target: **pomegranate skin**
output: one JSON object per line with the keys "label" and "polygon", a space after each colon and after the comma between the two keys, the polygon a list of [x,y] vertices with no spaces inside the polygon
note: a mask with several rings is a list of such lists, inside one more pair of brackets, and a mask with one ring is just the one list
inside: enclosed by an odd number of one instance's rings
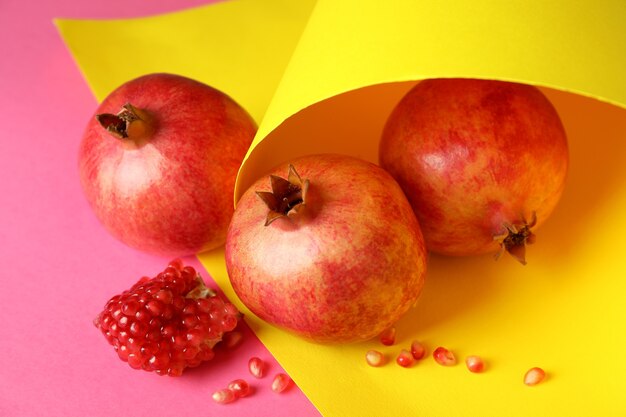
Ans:
{"label": "pomegranate skin", "polygon": [[[525,225],[536,229],[550,216],[562,195],[568,167],[568,148],[566,135],[556,110],[544,95],[534,86],[498,81],[463,79],[434,79],[419,82],[395,107],[385,125],[379,148],[380,164],[398,181],[411,203],[419,220],[428,250],[447,255],[475,255],[500,251],[502,246],[500,238],[508,233],[507,224],[519,229]],[[520,261],[524,262],[522,251]]]}
{"label": "pomegranate skin", "polygon": [[[279,218],[265,226],[268,209],[255,192],[268,190],[270,181],[267,176],[262,177],[244,193],[236,208],[228,233],[225,249],[227,271],[234,289],[241,300],[252,312],[265,321],[310,340],[322,343],[348,343],[372,338],[394,323],[415,304],[422,289],[426,270],[426,250],[418,222],[400,187],[387,172],[374,164],[343,155],[321,154],[302,157],[291,162],[301,177],[310,181],[305,208],[293,215]],[[287,164],[275,168],[272,174],[285,178],[288,168]]]}
{"label": "pomegranate skin", "polygon": [[113,136],[93,117],[87,125],[79,150],[79,166],[80,180],[86,197],[97,217],[110,233],[126,244],[139,250],[160,255],[174,257],[189,255],[218,247],[224,243],[229,222],[234,209],[232,199],[236,174],[256,132],[256,124],[245,110],[224,93],[192,79],[172,74],[157,73],[143,76],[123,84],[109,95],[97,109],[96,114],[116,114],[128,102],[150,116],[148,133],[140,138],[118,138]]}

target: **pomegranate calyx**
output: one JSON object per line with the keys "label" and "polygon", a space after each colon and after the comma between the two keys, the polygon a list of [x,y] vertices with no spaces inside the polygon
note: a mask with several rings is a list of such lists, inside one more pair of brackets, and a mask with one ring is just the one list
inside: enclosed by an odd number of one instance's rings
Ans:
{"label": "pomegranate calyx", "polygon": [[533,212],[533,216],[530,222],[523,220],[521,224],[518,225],[505,223],[504,228],[506,229],[505,233],[494,237],[500,244],[500,250],[495,257],[497,260],[505,250],[522,264],[526,265],[525,255],[526,245],[534,243],[535,237],[531,230],[535,225],[537,220],[536,213]]}
{"label": "pomegranate calyx", "polygon": [[306,203],[306,197],[309,186],[309,179],[302,180],[293,165],[289,165],[289,171],[287,179],[274,175],[270,175],[270,180],[272,191],[257,191],[256,194],[265,204],[269,209],[264,226],[267,226],[277,219],[295,214],[305,207]]}
{"label": "pomegranate calyx", "polygon": [[146,111],[137,108],[129,103],[125,103],[117,114],[111,114],[107,113],[97,114],[96,118],[100,125],[109,133],[116,138],[128,140],[129,143],[136,145],[142,144],[153,131],[151,118]]}

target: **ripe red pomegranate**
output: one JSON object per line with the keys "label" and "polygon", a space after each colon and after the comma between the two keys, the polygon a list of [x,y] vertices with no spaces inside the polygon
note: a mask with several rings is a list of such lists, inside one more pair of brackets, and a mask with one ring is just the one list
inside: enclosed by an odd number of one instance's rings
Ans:
{"label": "ripe red pomegranate", "polygon": [[498,81],[463,79],[434,79],[420,82],[399,102],[386,123],[379,148],[380,163],[400,184],[412,205],[419,220],[429,250],[448,255],[468,255],[507,251],[525,264],[525,246],[534,240],[533,231],[549,217],[561,196],[568,167],[568,146],[565,132],[557,113],[546,97],[534,86]]}
{"label": "ripe red pomegranate", "polygon": [[97,115],[88,123],[79,151],[80,180],[87,198],[97,217],[112,234],[127,244],[140,250],[168,256],[183,256],[215,248],[224,243],[228,225],[234,209],[232,199],[236,174],[256,131],[256,125],[246,111],[225,94],[204,84],[181,76],[161,73],[143,76],[125,83],[110,94],[97,109]]}
{"label": "ripe red pomegranate", "polygon": [[325,154],[305,156],[274,169],[269,181],[264,176],[245,192],[238,204],[228,232],[225,250],[227,270],[234,289],[244,304],[263,320],[314,341],[332,343],[350,342],[370,339],[395,323],[416,301],[423,285],[426,266],[426,251],[418,222],[400,187],[386,171],[371,163],[347,156]]}
{"label": "ripe red pomegranate", "polygon": [[180,376],[187,367],[195,367],[214,358],[214,346],[221,342],[237,326],[240,314],[232,304],[225,302],[212,290],[205,285],[200,275],[190,266],[183,266],[182,261],[176,260],[171,262],[165,270],[153,278],[144,277],[129,289],[111,298],[94,321],[94,325],[101,331],[109,343],[113,346],[119,357],[133,368],[154,372],[160,375]]}

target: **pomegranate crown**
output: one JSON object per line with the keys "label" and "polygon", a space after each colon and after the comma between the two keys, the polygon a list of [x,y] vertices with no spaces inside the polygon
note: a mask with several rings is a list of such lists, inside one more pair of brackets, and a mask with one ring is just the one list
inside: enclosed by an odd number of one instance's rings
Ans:
{"label": "pomegranate crown", "polygon": [[494,240],[498,241],[500,245],[500,251],[496,253],[495,258],[498,259],[504,251],[506,251],[522,264],[526,264],[525,254],[526,250],[526,245],[534,243],[535,237],[531,230],[536,225],[537,219],[536,214],[534,211],[530,222],[527,222],[524,218],[521,224],[504,224],[505,232],[502,234],[494,236]]}
{"label": "pomegranate crown", "polygon": [[274,175],[270,175],[271,192],[267,191],[257,191],[256,194],[265,204],[269,209],[264,226],[267,226],[280,217],[286,217],[297,213],[305,207],[307,193],[309,186],[309,179],[303,180],[297,172],[294,166],[290,164],[287,179]]}
{"label": "pomegranate crown", "polygon": [[152,117],[144,110],[138,108],[129,103],[125,103],[117,114],[102,113],[96,115],[96,119],[101,126],[111,135],[118,139],[124,140],[127,144],[140,145],[146,141],[152,133],[154,129]]}

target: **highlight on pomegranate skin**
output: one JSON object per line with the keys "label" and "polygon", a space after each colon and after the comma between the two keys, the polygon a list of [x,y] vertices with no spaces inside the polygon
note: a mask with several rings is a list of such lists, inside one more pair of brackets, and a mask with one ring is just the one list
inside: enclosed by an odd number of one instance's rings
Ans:
{"label": "highlight on pomegranate skin", "polygon": [[[180,376],[186,368],[195,367],[214,358],[214,348],[228,332],[232,332],[238,324],[240,315],[235,306],[223,300],[212,290],[206,286],[198,273],[190,266],[184,266],[181,260],[174,260],[154,278],[143,277],[129,289],[111,298],[94,321],[94,325],[99,329],[117,353],[120,359],[128,363],[131,368],[154,372],[160,375]],[[228,395],[221,400],[228,401]]]}
{"label": "highlight on pomegranate skin", "polygon": [[318,154],[298,158],[276,167],[269,175],[261,178],[246,191],[238,203],[228,232],[225,250],[227,271],[234,289],[241,300],[252,312],[265,321],[307,339],[321,343],[345,343],[371,339],[390,327],[415,304],[422,289],[426,267],[426,251],[418,222],[402,190],[388,173],[374,164],[356,158],[333,154]]}
{"label": "highlight on pomegranate skin", "polygon": [[544,94],[534,86],[501,81],[468,79],[433,79],[420,82],[407,93],[396,106],[386,122],[379,146],[379,162],[398,182],[407,196],[420,222],[429,251],[446,255],[461,256],[508,252],[522,264],[526,263],[526,246],[535,241],[535,232],[551,215],[562,195],[569,164],[568,144],[565,131],[556,110]]}

